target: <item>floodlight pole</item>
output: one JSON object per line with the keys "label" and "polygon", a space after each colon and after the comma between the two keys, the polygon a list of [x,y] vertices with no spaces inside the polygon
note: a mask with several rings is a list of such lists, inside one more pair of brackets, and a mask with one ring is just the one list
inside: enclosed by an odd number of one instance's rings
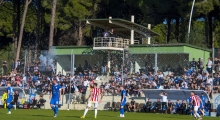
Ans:
{"label": "floodlight pole", "polygon": [[[215,79],[214,78],[214,75],[213,70],[215,70],[214,57],[215,57],[215,53],[214,42],[215,42],[214,37],[214,32],[212,32],[212,37],[213,35],[212,42],[212,79]],[[212,80],[213,81],[212,86],[213,89],[213,86],[214,80]],[[215,72],[216,72],[217,71],[215,71]],[[213,91],[214,90],[212,90],[212,91]]]}
{"label": "floodlight pole", "polygon": [[122,77],[121,81],[122,79],[122,85],[124,85],[124,75],[123,77],[124,73],[124,53],[125,49],[123,47],[123,55],[122,62],[123,60],[122,67],[122,72],[121,79]]}
{"label": "floodlight pole", "polygon": [[[71,80],[70,78],[69,85],[69,96],[68,105],[68,109],[67,110],[71,109],[70,108],[70,103],[71,97],[70,99],[71,95],[70,96],[71,92]],[[71,49],[71,72],[70,76],[73,76],[73,54]]]}
{"label": "floodlight pole", "polygon": [[[23,77],[25,77],[25,71],[26,71],[26,58],[27,58],[27,50],[25,50],[25,62],[24,62],[24,70],[23,71],[24,73],[23,73]],[[23,90],[24,90],[24,82],[27,78],[25,78],[25,80],[23,79],[22,85],[23,84]],[[27,76],[26,76],[27,77]]]}
{"label": "floodlight pole", "polygon": [[193,0],[193,2],[191,10],[189,23],[188,32],[188,44],[190,40],[190,30],[192,17],[193,10],[195,2],[195,0]]}

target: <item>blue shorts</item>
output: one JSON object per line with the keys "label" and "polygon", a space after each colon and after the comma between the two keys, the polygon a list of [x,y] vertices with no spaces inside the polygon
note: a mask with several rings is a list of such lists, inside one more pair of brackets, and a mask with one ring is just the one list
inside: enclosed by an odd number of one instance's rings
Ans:
{"label": "blue shorts", "polygon": [[12,102],[12,98],[8,98],[6,101],[7,104],[10,104]]}
{"label": "blue shorts", "polygon": [[57,99],[52,98],[51,97],[50,104],[55,105],[59,105],[59,99]]}
{"label": "blue shorts", "polygon": [[121,102],[120,106],[125,106],[126,102],[127,101],[122,101],[124,102]]}
{"label": "blue shorts", "polygon": [[199,108],[202,109],[203,109],[202,103]]}

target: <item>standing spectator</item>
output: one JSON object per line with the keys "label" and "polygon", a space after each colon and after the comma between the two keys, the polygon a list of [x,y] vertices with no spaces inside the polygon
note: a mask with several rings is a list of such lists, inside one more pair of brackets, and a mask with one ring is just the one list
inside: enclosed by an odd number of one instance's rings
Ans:
{"label": "standing spectator", "polygon": [[8,66],[7,65],[7,61],[5,59],[2,64],[3,70],[4,71],[4,75],[8,74],[7,73],[7,70]]}
{"label": "standing spectator", "polygon": [[109,36],[110,38],[109,27],[103,34],[104,40],[104,44],[102,45],[107,46],[108,46],[108,41],[109,43],[108,38]]}
{"label": "standing spectator", "polygon": [[167,105],[167,98],[168,94],[164,91],[163,92],[159,94],[162,98],[162,108],[164,113],[168,111],[166,111]]}
{"label": "standing spectator", "polygon": [[196,62],[194,57],[190,64],[191,66],[191,71],[194,71],[196,68],[197,63]]}
{"label": "standing spectator", "polygon": [[215,73],[218,73],[219,71],[219,66],[220,60],[219,62],[218,58],[215,58],[214,63],[214,67]]}
{"label": "standing spectator", "polygon": [[106,65],[103,65],[102,68],[102,75],[103,77],[106,73]]}
{"label": "standing spectator", "polygon": [[199,58],[199,60],[197,64],[198,66],[198,72],[201,73],[202,73],[203,68],[204,70],[204,65],[203,58]]}
{"label": "standing spectator", "polygon": [[17,90],[14,95],[14,108],[16,111],[16,107],[18,106],[17,102],[18,103],[19,94]]}
{"label": "standing spectator", "polygon": [[207,70],[210,75],[212,72],[212,64],[213,64],[210,58],[208,58],[208,61],[206,67],[207,65]]}
{"label": "standing spectator", "polygon": [[4,108],[6,108],[7,103],[6,102],[7,98],[8,94],[7,96],[7,91],[4,91],[3,96],[2,94],[2,99]]}
{"label": "standing spectator", "polygon": [[18,71],[20,71],[20,60],[17,60],[16,62],[15,69]]}
{"label": "standing spectator", "polygon": [[11,68],[12,72],[15,68],[15,63],[13,59],[12,61]]}

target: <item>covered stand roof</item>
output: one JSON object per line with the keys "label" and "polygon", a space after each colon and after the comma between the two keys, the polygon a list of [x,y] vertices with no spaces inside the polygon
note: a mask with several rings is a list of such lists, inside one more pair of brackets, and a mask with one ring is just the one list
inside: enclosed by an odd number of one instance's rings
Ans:
{"label": "covered stand roof", "polygon": [[[164,91],[165,92],[168,94],[168,99],[171,100],[187,100],[190,96],[190,94],[191,90],[181,90],[165,89],[143,89],[142,91],[145,95],[146,98],[155,99],[162,98],[159,95],[160,93]],[[209,96],[205,91],[201,90],[194,90],[194,91],[198,96],[202,95],[200,94],[203,93],[205,97],[209,100],[210,100]]]}
{"label": "covered stand roof", "polygon": [[114,29],[114,33],[118,34],[119,35],[125,36],[129,35],[130,37],[131,33],[131,30],[134,30],[135,35],[133,36],[140,38],[145,38],[149,36],[155,36],[159,35],[159,34],[149,29],[148,28],[138,24],[134,23],[133,22],[121,19],[85,19],[80,21],[86,21],[86,23],[92,25],[96,26],[105,30],[108,28],[110,28]]}

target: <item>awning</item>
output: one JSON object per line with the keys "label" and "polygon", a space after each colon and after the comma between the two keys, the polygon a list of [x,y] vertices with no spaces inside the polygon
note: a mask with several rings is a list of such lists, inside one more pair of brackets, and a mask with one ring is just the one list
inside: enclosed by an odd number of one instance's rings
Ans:
{"label": "awning", "polygon": [[[168,94],[168,100],[187,100],[190,96],[190,92],[193,90],[177,90],[167,89],[169,90],[163,89],[164,90],[158,89],[142,89],[144,90],[140,90],[145,94],[145,98],[148,99],[148,98],[152,99],[156,99],[160,98],[161,100],[161,96],[159,96],[160,92],[161,94],[163,90],[164,91]],[[210,100],[210,99],[206,92],[202,90],[194,90],[195,93],[199,96],[201,96],[201,93],[203,93],[205,97],[209,100]]]}
{"label": "awning", "polygon": [[96,26],[105,30],[108,28],[112,28],[116,34],[120,34],[121,36],[121,34],[128,35],[130,36],[131,32],[130,30],[134,30],[135,34],[134,36],[140,38],[145,38],[151,36],[158,36],[159,34],[151,30],[146,27],[129,21],[121,19],[85,19],[80,21],[86,21],[86,23],[92,25]]}

